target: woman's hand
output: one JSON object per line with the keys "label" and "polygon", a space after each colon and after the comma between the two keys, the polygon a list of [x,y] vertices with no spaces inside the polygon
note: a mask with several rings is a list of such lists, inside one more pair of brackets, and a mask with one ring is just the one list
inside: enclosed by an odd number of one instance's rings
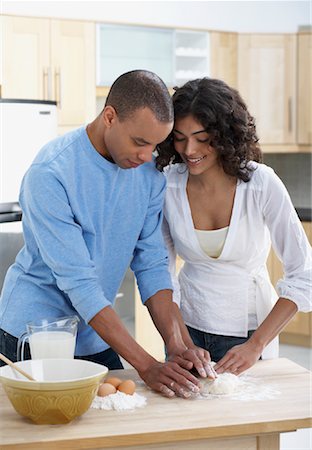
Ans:
{"label": "woman's hand", "polygon": [[156,362],[151,365],[145,370],[139,372],[139,375],[150,388],[161,393],[167,397],[172,397],[176,395],[181,397],[188,398],[193,394],[199,392],[199,380],[187,370],[182,367],[176,362],[172,361],[169,361],[164,363]]}
{"label": "woman's hand", "polygon": [[230,372],[236,375],[238,375],[252,366],[258,361],[264,348],[255,344],[250,341],[248,341],[243,344],[237,345],[231,348],[216,364],[214,368],[218,374],[225,372]]}
{"label": "woman's hand", "polygon": [[208,351],[204,349],[199,347],[193,346],[182,351],[175,353],[174,352],[169,355],[169,360],[177,363],[185,369],[190,370],[195,369],[200,376],[204,378],[209,377],[207,378],[216,379],[217,375],[214,369],[211,365],[211,360],[210,355]]}

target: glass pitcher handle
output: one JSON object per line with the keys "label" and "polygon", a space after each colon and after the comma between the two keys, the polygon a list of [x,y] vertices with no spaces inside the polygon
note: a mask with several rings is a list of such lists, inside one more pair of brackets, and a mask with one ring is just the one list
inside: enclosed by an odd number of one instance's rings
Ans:
{"label": "glass pitcher handle", "polygon": [[23,361],[24,359],[24,353],[25,343],[29,338],[27,331],[18,338],[17,349],[17,361]]}

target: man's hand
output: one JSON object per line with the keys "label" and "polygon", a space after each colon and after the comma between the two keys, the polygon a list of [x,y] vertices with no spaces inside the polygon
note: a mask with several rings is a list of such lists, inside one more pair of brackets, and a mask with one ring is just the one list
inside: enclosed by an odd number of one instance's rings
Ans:
{"label": "man's hand", "polygon": [[217,375],[214,369],[211,365],[211,360],[210,355],[208,351],[200,347],[192,346],[192,347],[176,353],[174,352],[169,355],[169,360],[177,363],[183,368],[188,370],[195,369],[200,376],[204,378],[209,377],[207,378],[216,379]]}
{"label": "man's hand", "polygon": [[176,395],[181,397],[188,398],[193,394],[199,392],[199,380],[187,370],[186,370],[177,363],[172,361],[169,361],[165,363],[156,362],[151,365],[145,370],[138,372],[140,376],[150,388],[163,394],[168,397],[172,397]]}
{"label": "man's hand", "polygon": [[249,368],[255,364],[260,357],[263,350],[262,346],[260,348],[251,342],[248,341],[243,344],[237,345],[231,348],[217,363],[214,368],[218,374],[225,372],[230,372],[236,375],[238,375]]}

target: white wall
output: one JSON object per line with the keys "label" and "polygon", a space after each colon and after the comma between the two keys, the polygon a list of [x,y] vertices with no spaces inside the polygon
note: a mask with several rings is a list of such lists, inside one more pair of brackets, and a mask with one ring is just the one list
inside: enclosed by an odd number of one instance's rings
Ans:
{"label": "white wall", "polygon": [[300,25],[311,25],[311,4],[310,0],[284,1],[180,1],[155,1],[149,0],[135,1],[13,1],[1,0],[2,13],[9,14],[93,20],[97,21],[142,24],[162,26],[201,28],[230,31],[251,32],[295,32]]}

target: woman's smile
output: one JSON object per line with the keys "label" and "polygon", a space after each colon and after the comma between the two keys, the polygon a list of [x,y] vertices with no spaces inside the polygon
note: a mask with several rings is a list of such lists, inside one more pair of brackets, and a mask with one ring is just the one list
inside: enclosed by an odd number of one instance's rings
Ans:
{"label": "woman's smile", "polygon": [[193,166],[199,165],[205,158],[206,160],[207,155],[203,155],[205,156],[197,157],[190,157],[184,156],[183,158],[186,162],[188,165]]}

